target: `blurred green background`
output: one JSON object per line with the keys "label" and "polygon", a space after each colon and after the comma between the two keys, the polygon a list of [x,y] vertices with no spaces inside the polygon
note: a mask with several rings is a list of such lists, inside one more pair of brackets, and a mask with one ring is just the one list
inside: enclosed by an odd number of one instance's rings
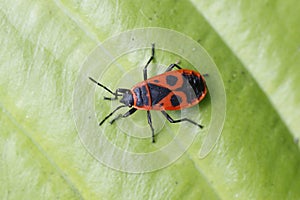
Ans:
{"label": "blurred green background", "polygon": [[[0,119],[0,146],[1,150],[0,165],[0,199],[173,199],[300,199],[300,155],[299,148],[300,126],[298,122],[300,115],[300,29],[300,3],[296,0],[276,1],[266,0],[253,2],[249,0],[215,1],[194,0],[140,1],[114,1],[104,0],[98,1],[56,0],[52,1],[22,0],[1,0],[0,5]],[[177,161],[171,166],[155,172],[143,174],[132,174],[115,171],[99,163],[86,150],[80,142],[72,116],[72,92],[83,61],[96,46],[110,36],[131,29],[145,27],[162,27],[172,29],[187,35],[203,46],[214,60],[223,78],[227,97],[227,117],[222,135],[213,151],[205,159],[199,160],[197,147],[193,146]]]}

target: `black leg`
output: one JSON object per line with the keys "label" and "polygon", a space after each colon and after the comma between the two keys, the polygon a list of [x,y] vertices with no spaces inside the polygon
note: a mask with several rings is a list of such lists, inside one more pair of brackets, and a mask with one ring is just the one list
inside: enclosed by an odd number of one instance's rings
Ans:
{"label": "black leg", "polygon": [[175,63],[173,64],[172,64],[167,68],[165,72],[170,71],[175,67],[179,69],[183,69],[177,64]]}
{"label": "black leg", "polygon": [[115,122],[117,120],[121,118],[125,118],[133,114],[137,109],[135,108],[131,108],[129,111],[124,114],[119,115],[113,119],[110,123],[111,124]]}
{"label": "black leg", "polygon": [[108,115],[99,123],[99,127],[100,126],[111,116],[118,110],[124,107],[128,107],[125,105],[121,105],[119,106]]}
{"label": "black leg", "polygon": [[172,119],[165,111],[161,111],[162,113],[170,123],[177,123],[185,121],[189,122],[201,128],[203,128],[203,126],[199,124],[198,124],[195,122],[187,118],[184,118],[176,120]]}
{"label": "black leg", "polygon": [[144,80],[148,79],[147,78],[147,68],[150,63],[154,58],[155,50],[155,45],[153,42],[152,47],[152,54],[145,66],[143,70]]}
{"label": "black leg", "polygon": [[152,143],[155,143],[154,129],[152,123],[151,115],[149,110],[148,109],[147,114],[148,123],[151,129],[152,133]]}

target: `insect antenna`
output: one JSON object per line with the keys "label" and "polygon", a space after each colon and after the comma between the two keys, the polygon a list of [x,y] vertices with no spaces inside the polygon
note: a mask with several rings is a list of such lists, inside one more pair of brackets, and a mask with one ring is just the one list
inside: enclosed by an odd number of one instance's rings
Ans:
{"label": "insect antenna", "polygon": [[93,79],[94,78],[89,77],[89,79],[97,85],[101,87],[107,91],[115,96],[115,98],[112,98],[104,97],[105,100],[116,100],[117,98],[117,96],[122,96],[122,94],[118,94],[116,91],[115,93],[113,92],[108,88],[102,84]]}
{"label": "insect antenna", "polygon": [[99,123],[99,127],[100,126],[110,117],[118,110],[124,107],[128,107],[125,105],[121,105],[119,106],[108,115]]}

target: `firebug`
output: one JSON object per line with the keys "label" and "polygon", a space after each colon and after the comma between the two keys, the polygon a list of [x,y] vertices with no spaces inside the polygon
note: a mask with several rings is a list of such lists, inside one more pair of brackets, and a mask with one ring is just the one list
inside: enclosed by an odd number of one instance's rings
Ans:
{"label": "firebug", "polygon": [[[130,107],[129,111],[114,118],[110,123],[114,123],[116,120],[130,116],[138,110],[143,110],[147,111],[147,119],[152,132],[152,142],[155,143],[154,130],[151,118],[150,110],[156,110],[161,112],[170,123],[177,123],[185,121],[202,128],[203,126],[188,118],[184,118],[175,120],[165,111],[170,110],[181,110],[198,104],[207,94],[207,89],[204,77],[199,72],[187,69],[183,69],[176,63],[169,65],[169,66],[164,73],[157,75],[148,79],[147,76],[147,72],[148,66],[154,58],[155,50],[154,44],[152,44],[152,54],[145,66],[143,70],[144,81],[138,83],[131,88],[132,89],[119,88],[114,92],[94,79],[89,77],[90,80],[113,95],[113,97],[104,97],[104,100],[118,100],[118,97],[122,97],[120,100],[121,105],[116,108],[99,123],[99,127],[118,110],[125,107]],[[173,68],[177,68],[177,70],[173,70]]]}

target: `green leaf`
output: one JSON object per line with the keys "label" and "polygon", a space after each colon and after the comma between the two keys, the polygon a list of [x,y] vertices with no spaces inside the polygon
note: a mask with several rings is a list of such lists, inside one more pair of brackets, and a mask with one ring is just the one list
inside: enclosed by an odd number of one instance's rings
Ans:
{"label": "green leaf", "polygon": [[[298,87],[300,78],[300,53],[299,48],[300,36],[297,30],[300,24],[299,3],[295,0],[279,1],[261,1],[254,4],[250,1],[171,1],[69,1],[41,1],[31,0],[15,1],[3,0],[0,4],[0,38],[1,42],[0,59],[0,145],[1,149],[0,168],[0,195],[4,199],[129,199],[300,199],[300,157],[299,146],[300,128],[298,124],[300,105],[300,95]],[[199,159],[199,143],[193,144],[184,155],[170,166],[151,173],[133,174],[114,170],[102,164],[89,154],[80,141],[73,119],[72,96],[75,84],[84,60],[96,46],[110,36],[131,29],[153,26],[169,28],[187,35],[203,46],[214,60],[223,78],[227,98],[226,119],[222,135],[211,153],[205,159]],[[200,106],[208,106],[209,99]]]}

